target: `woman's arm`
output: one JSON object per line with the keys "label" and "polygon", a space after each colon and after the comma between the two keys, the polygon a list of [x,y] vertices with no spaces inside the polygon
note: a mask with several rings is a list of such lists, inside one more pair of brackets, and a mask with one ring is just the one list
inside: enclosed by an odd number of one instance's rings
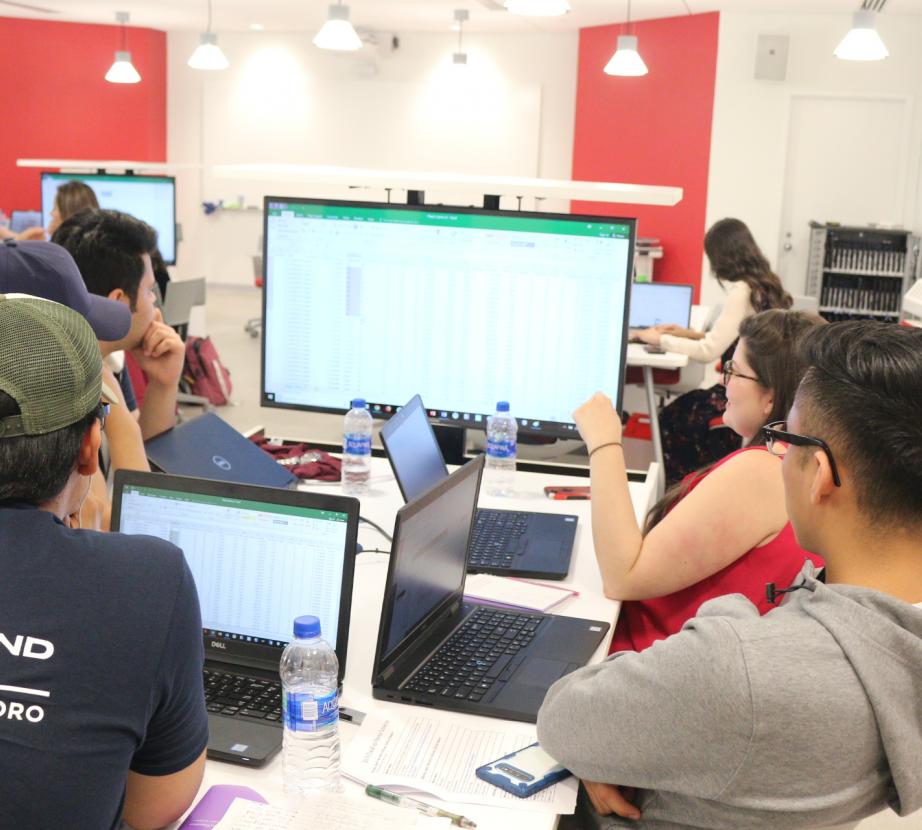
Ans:
{"label": "woman's arm", "polygon": [[779,459],[763,451],[744,452],[720,466],[675,506],[647,536],[643,537],[632,508],[623,453],[620,447],[599,447],[611,441],[621,441],[620,419],[607,396],[598,393],[573,414],[591,455],[590,464],[593,542],[606,596],[613,599],[632,600],[663,596],[688,587],[726,567],[749,550],[769,540],[782,529],[787,520]]}
{"label": "woman's arm", "polygon": [[730,291],[720,314],[710,330],[701,339],[697,341],[662,333],[659,345],[667,351],[681,353],[698,362],[709,363],[717,359],[734,341],[738,336],[740,323],[754,312],[751,306],[751,294],[748,284],[738,281]]}

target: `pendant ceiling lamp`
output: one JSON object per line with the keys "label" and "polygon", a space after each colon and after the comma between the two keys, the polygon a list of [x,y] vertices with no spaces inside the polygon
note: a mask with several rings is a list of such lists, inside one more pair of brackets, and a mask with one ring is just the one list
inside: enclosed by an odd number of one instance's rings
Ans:
{"label": "pendant ceiling lamp", "polygon": [[[624,34],[618,36],[616,51],[604,68],[604,72],[609,75],[634,77],[648,74],[648,69],[638,51],[638,39],[636,35]],[[631,0],[627,0],[627,18],[625,30],[630,32],[630,18]]]}
{"label": "pendant ceiling lamp", "polygon": [[115,58],[114,62],[105,75],[105,80],[111,83],[122,84],[134,84],[141,81],[141,77],[132,63],[131,54],[127,47],[127,35],[126,26],[130,18],[129,12],[116,12],[116,19],[121,27],[120,40],[121,48],[115,52]]}
{"label": "pendant ceiling lamp", "polygon": [[452,60],[453,65],[462,67],[467,65],[468,59],[468,55],[463,49],[463,24],[469,19],[469,12],[465,9],[455,9],[453,16],[455,22],[454,25],[458,33],[458,47],[457,51],[453,53]]}
{"label": "pendant ceiling lamp", "polygon": [[328,18],[313,40],[314,45],[319,48],[336,51],[354,51],[362,48],[362,41],[350,22],[349,7],[342,4],[341,0],[338,3],[329,7]]}
{"label": "pendant ceiling lamp", "polygon": [[200,35],[200,43],[188,60],[188,66],[196,70],[215,71],[223,70],[229,68],[229,62],[217,43],[217,37],[212,31],[212,0],[207,0],[207,27],[205,32]]}
{"label": "pendant ceiling lamp", "polygon": [[883,60],[889,56],[889,52],[876,29],[877,17],[884,7],[886,0],[864,0],[861,8],[853,13],[853,23],[851,29],[834,50],[834,55],[842,60],[859,61],[872,61]]}

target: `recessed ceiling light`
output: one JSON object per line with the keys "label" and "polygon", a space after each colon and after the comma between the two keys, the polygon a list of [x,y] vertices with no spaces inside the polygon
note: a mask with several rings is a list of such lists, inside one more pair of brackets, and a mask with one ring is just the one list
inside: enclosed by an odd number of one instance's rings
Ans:
{"label": "recessed ceiling light", "polygon": [[251,23],[249,26],[250,29],[254,31],[263,31],[265,27],[260,23]]}

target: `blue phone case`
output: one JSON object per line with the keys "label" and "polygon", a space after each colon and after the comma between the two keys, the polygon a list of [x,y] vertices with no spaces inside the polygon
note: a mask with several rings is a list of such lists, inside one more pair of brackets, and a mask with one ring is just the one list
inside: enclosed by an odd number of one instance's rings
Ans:
{"label": "blue phone case", "polygon": [[526,798],[555,783],[571,775],[570,771],[566,769],[552,771],[542,778],[529,781],[513,781],[508,774],[498,769],[499,764],[516,756],[524,750],[538,745],[537,742],[475,769],[475,773],[477,777],[511,794],[521,798]]}

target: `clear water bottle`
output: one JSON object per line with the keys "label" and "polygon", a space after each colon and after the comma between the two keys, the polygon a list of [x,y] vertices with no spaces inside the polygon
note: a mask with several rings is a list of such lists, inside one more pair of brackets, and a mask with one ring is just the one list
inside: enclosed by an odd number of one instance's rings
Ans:
{"label": "clear water bottle", "polygon": [[373,422],[364,399],[354,399],[351,403],[351,410],[345,415],[342,466],[342,480],[343,492],[348,495],[360,495],[367,492],[371,466],[371,449]]}
{"label": "clear water bottle", "polygon": [[496,414],[487,418],[487,435],[486,458],[484,474],[484,485],[488,494],[501,496],[512,495],[514,491],[517,442],[517,426],[515,418],[510,414],[509,402],[501,401],[496,404]]}
{"label": "clear water bottle", "polygon": [[332,646],[322,639],[320,621],[316,616],[299,616],[294,622],[294,638],[283,651],[280,666],[280,675],[283,688],[283,767],[285,793],[308,795],[323,791],[340,792],[340,747],[338,731],[338,659]]}

